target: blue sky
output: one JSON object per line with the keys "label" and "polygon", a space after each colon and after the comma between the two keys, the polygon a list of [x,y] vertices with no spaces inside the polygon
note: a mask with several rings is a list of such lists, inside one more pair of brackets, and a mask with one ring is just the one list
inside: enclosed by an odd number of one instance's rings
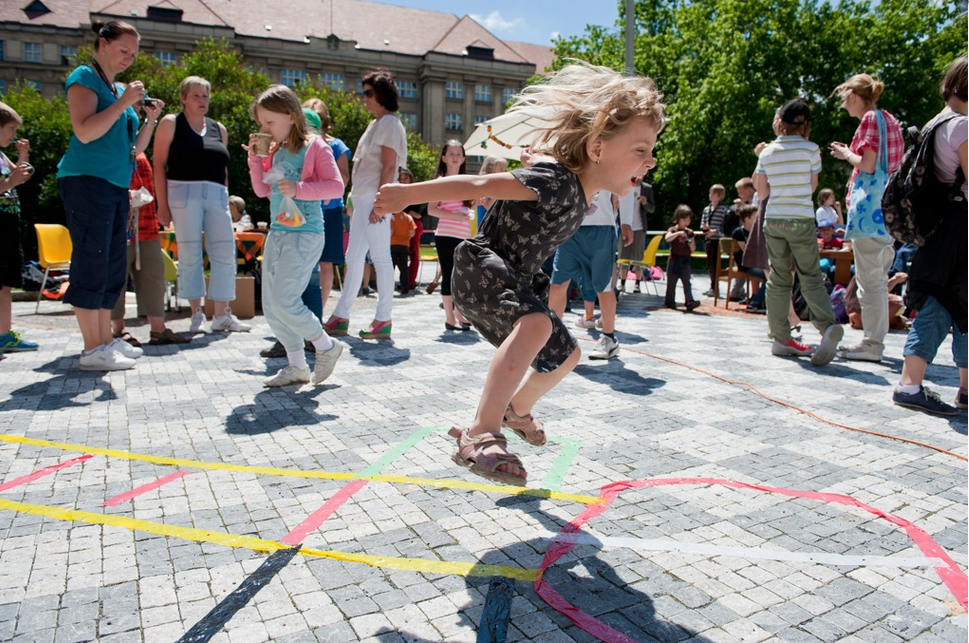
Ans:
{"label": "blue sky", "polygon": [[502,39],[550,45],[553,37],[557,35],[568,36],[582,35],[587,24],[595,24],[613,27],[618,17],[618,0],[439,0],[374,0],[381,3],[452,13],[459,16],[471,15],[493,33]]}

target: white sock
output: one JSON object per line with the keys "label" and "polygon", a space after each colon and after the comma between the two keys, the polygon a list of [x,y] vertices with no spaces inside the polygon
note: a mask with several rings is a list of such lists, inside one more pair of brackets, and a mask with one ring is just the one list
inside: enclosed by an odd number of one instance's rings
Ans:
{"label": "white sock", "polygon": [[304,351],[302,347],[296,351],[287,351],[287,358],[290,366],[292,366],[301,370],[306,370],[308,367],[305,357]]}
{"label": "white sock", "polygon": [[105,349],[108,345],[106,344],[102,344],[93,349],[88,350],[84,350],[83,353],[85,355],[90,355],[98,351]]}
{"label": "white sock", "polygon": [[324,352],[329,350],[334,346],[333,341],[324,331],[319,336],[311,341],[317,353],[318,352]]}
{"label": "white sock", "polygon": [[900,382],[897,385],[897,390],[902,393],[908,395],[917,394],[921,390],[921,386],[917,384],[905,385]]}

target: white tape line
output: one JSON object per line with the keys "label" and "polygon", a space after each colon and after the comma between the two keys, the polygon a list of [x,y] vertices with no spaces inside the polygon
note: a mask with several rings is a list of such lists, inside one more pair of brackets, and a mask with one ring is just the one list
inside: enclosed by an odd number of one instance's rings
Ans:
{"label": "white tape line", "polygon": [[596,546],[602,548],[625,548],[650,551],[664,551],[711,556],[731,556],[741,558],[786,561],[844,566],[925,567],[932,568],[947,565],[938,558],[917,557],[854,556],[816,552],[794,552],[757,548],[731,547],[656,539],[642,539],[618,537],[602,537],[583,532],[576,534],[554,534],[545,531],[544,538],[561,542]]}

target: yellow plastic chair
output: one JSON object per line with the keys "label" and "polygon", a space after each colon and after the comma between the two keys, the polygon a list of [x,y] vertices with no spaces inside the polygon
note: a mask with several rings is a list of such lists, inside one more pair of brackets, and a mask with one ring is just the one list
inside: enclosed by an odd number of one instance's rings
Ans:
{"label": "yellow plastic chair", "polygon": [[[621,259],[617,261],[617,265],[627,265],[631,268],[637,268],[641,269],[644,277],[652,267],[656,265],[657,255],[660,244],[663,239],[663,235],[657,235],[652,238],[644,251],[643,257],[641,261],[629,260]],[[658,287],[653,279],[648,280],[642,279],[652,285],[655,295],[659,296]]]}
{"label": "yellow plastic chair", "polygon": [[64,225],[54,224],[39,224],[33,224],[37,235],[38,245],[39,262],[44,269],[44,277],[39,291],[35,311],[36,315],[39,311],[39,305],[48,276],[51,269],[62,270],[69,270],[71,262],[72,243],[68,229]]}
{"label": "yellow plastic chair", "polygon": [[172,258],[167,251],[162,250],[166,284],[166,302],[165,307],[167,312],[173,310],[180,312],[181,308],[178,299],[178,290],[177,279],[178,275],[177,264]]}

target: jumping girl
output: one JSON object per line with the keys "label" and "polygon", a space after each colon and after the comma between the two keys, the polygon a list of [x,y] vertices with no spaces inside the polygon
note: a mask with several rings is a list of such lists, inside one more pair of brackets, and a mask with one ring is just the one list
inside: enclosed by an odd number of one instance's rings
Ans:
{"label": "jumping girl", "polygon": [[489,369],[474,421],[465,430],[451,429],[459,448],[451,459],[482,477],[515,485],[526,484],[526,472],[518,457],[509,452],[501,427],[506,427],[534,446],[546,443],[544,427],[531,416],[533,405],[576,366],[581,352],[563,322],[547,307],[549,279],[539,269],[558,247],[578,230],[596,192],[603,190],[625,196],[655,164],[651,151],[664,124],[663,97],[649,78],[624,76],[602,66],[568,65],[539,84],[526,88],[511,111],[544,114],[545,123],[535,151],[552,157],[537,158],[526,151],[522,161],[533,166],[499,174],[451,176],[412,185],[383,185],[374,201],[377,215],[398,211],[409,203],[466,200],[489,196],[497,199],[477,236],[457,246],[452,281],[452,297],[477,330],[498,349]]}

